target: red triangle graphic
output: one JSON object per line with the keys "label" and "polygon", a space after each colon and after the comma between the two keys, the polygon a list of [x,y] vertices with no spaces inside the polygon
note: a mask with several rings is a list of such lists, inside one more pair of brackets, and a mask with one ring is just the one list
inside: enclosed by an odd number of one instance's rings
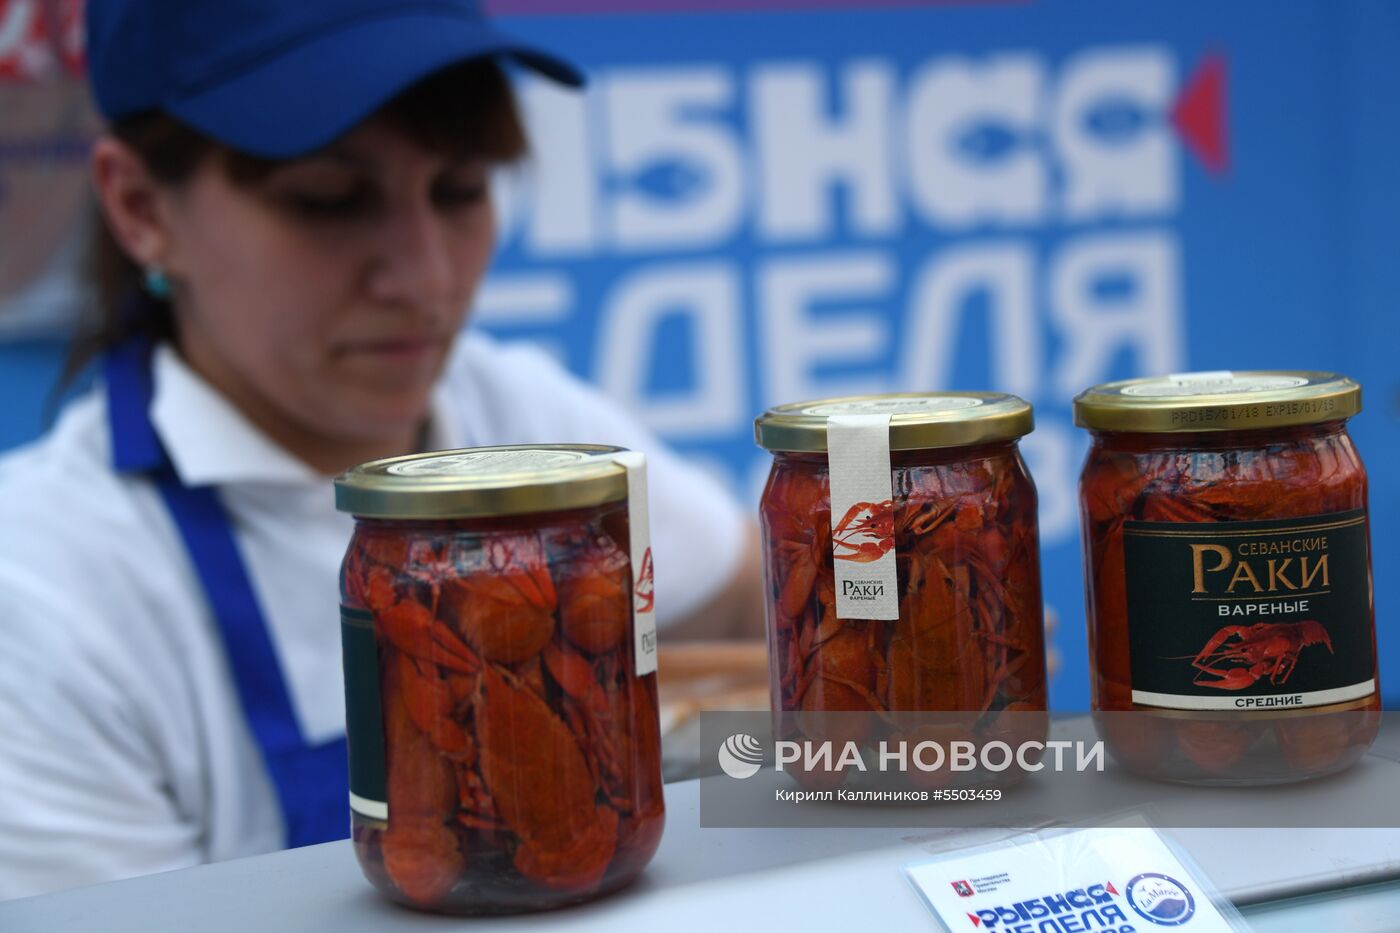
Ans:
{"label": "red triangle graphic", "polygon": [[1106,883],[1106,890],[1110,893],[1116,896],[1120,896],[1118,892],[1111,882]]}
{"label": "red triangle graphic", "polygon": [[1171,119],[1182,139],[1212,174],[1222,174],[1228,169],[1229,157],[1226,112],[1227,70],[1225,57],[1218,53],[1209,53],[1203,59],[1172,107]]}
{"label": "red triangle graphic", "polygon": [[979,917],[969,912],[967,915],[974,925],[980,927],[981,921]]}

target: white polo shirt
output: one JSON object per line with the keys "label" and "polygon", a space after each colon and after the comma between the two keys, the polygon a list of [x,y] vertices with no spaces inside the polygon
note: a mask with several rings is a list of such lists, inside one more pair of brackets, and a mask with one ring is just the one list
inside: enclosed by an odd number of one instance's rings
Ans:
{"label": "white polo shirt", "polygon": [[[277,799],[240,707],[214,619],[172,519],[152,483],[113,472],[104,392],[96,391],[70,405],[48,436],[0,459],[0,899],[276,850],[285,835]],[[165,346],[156,353],[153,422],[184,483],[218,484],[269,627],[303,734],[314,743],[345,731],[338,607],[339,568],[354,520],[335,511],[332,484],[269,440]],[[648,454],[658,622],[663,627],[715,595],[735,571],[745,526],[743,512],[712,478],[664,449],[644,427],[540,351],[464,335],[433,402],[433,448],[555,442],[612,443]]]}

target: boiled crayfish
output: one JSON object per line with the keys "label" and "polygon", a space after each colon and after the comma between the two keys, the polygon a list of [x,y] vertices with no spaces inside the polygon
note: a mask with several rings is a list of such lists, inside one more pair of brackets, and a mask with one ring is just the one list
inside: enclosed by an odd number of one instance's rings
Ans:
{"label": "boiled crayfish", "polygon": [[1226,626],[1217,631],[1192,661],[1199,670],[1194,683],[1225,690],[1242,690],[1267,676],[1272,685],[1284,684],[1293,671],[1301,651],[1305,646],[1323,644],[1332,652],[1332,641],[1326,630],[1317,621],[1305,620],[1295,623],[1259,623],[1249,626]]}
{"label": "boiled crayfish", "polygon": [[[1046,709],[1046,678],[1034,487],[1013,442],[952,450],[905,452],[893,455],[892,500],[854,505],[832,526],[827,461],[823,455],[778,452],[763,496],[762,515],[766,549],[770,656],[774,668],[773,703],[777,736],[867,741],[921,729],[975,736],[1004,728],[1010,720]],[[871,561],[895,551],[899,592],[898,621],[840,619],[835,603],[834,560]],[[952,726],[946,717],[908,718],[905,713],[960,713]],[[807,784],[829,786],[820,776],[807,775]]]}
{"label": "boiled crayfish", "polygon": [[[1238,522],[1313,516],[1366,508],[1366,475],[1351,442],[1338,423],[1257,430],[1173,434],[1097,433],[1079,483],[1089,591],[1088,609],[1094,710],[1110,753],[1123,765],[1151,777],[1200,783],[1258,783],[1294,780],[1339,770],[1357,759],[1373,741],[1380,722],[1378,694],[1338,709],[1300,710],[1248,718],[1228,712],[1158,711],[1132,703],[1124,524],[1128,521],[1187,523]],[[1304,648],[1320,645],[1332,651],[1332,641],[1323,625],[1310,621],[1221,627],[1189,662],[1196,668],[1195,684],[1223,690],[1245,690],[1265,679],[1277,686],[1287,682]]]}
{"label": "boiled crayfish", "polygon": [[391,896],[411,905],[455,912],[501,912],[557,906],[617,888],[636,876],[655,851],[664,821],[655,676],[636,677],[631,639],[632,583],[626,544],[610,537],[600,516],[569,513],[495,528],[480,521],[453,523],[360,522],[345,565],[346,602],[374,614],[379,657],[387,759],[388,821],[378,826],[356,815],[355,843],[370,879]]}

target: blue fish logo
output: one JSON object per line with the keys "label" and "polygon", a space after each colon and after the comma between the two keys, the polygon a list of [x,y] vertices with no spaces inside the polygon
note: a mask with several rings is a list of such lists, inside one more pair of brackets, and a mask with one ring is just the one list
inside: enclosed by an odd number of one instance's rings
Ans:
{"label": "blue fish logo", "polygon": [[1102,101],[1087,112],[1084,119],[1088,130],[1106,143],[1120,144],[1129,142],[1146,127],[1150,120],[1143,108],[1130,99],[1110,97]]}
{"label": "blue fish logo", "polygon": [[1014,130],[1005,124],[988,121],[979,121],[969,126],[960,133],[953,144],[969,161],[984,163],[992,163],[1007,157],[1022,144],[1022,140]]}
{"label": "blue fish logo", "polygon": [[690,162],[678,161],[666,161],[651,165],[630,179],[631,185],[658,200],[676,203],[692,201],[700,197],[710,185],[710,180],[702,168]]}

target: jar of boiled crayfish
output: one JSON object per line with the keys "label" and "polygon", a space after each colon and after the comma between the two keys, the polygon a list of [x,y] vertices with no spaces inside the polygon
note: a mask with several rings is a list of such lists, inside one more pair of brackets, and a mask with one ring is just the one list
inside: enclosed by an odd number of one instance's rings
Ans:
{"label": "jar of boiled crayfish", "polygon": [[1366,473],[1345,424],[1360,408],[1360,387],[1349,379],[1329,373],[1252,371],[1195,373],[1111,383],[1088,389],[1074,400],[1075,420],[1094,435],[1080,485],[1095,718],[1110,752],[1120,764],[1148,776],[1189,783],[1248,784],[1294,781],[1336,772],[1356,762],[1377,735],[1380,706],[1368,534]]}
{"label": "jar of boiled crayfish", "polygon": [[[996,393],[952,392],[944,394],[897,394],[812,401],[774,407],[756,420],[757,443],[773,453],[773,465],[760,503],[766,562],[767,623],[776,736],[864,743],[935,742],[1045,739],[1046,677],[1035,488],[1018,448],[1018,439],[1033,429],[1032,409],[1020,398]],[[974,782],[989,775],[907,768],[905,778],[919,786]],[[842,774],[799,774],[807,786],[841,785]]]}
{"label": "jar of boiled crayfish", "polygon": [[656,851],[664,823],[651,582],[643,460],[639,454],[595,446],[532,446],[449,451],[376,461],[356,468],[336,479],[337,506],[358,518],[343,566],[342,598],[353,841],[362,869],[376,888],[400,903],[444,912],[495,913],[542,909],[593,898],[633,881]]}

